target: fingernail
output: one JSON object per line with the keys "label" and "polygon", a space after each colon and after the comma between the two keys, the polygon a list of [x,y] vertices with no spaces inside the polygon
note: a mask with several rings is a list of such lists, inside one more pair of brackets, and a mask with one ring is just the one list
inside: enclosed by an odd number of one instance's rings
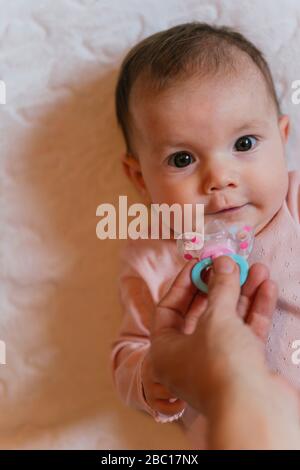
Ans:
{"label": "fingernail", "polygon": [[217,273],[232,273],[234,270],[235,264],[233,260],[227,256],[223,256],[215,259],[213,264],[214,270]]}
{"label": "fingernail", "polygon": [[170,398],[169,401],[171,403],[173,403],[177,401],[177,398]]}

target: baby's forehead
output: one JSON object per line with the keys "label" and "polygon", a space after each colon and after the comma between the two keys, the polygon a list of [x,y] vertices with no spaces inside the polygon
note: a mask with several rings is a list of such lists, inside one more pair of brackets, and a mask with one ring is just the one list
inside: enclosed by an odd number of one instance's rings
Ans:
{"label": "baby's forehead", "polygon": [[132,98],[131,107],[132,117],[136,127],[140,127],[136,120],[142,120],[146,126],[162,120],[173,119],[174,114],[178,116],[182,114],[188,115],[196,110],[198,115],[204,114],[211,117],[229,112],[234,112],[238,118],[239,113],[243,115],[248,112],[254,116],[272,112],[272,106],[275,113],[275,104],[272,98],[264,76],[254,64],[246,63],[236,67],[226,74],[221,71],[217,74],[205,75],[201,74],[175,80],[171,82],[163,89],[158,91],[148,83],[146,78],[138,82]]}

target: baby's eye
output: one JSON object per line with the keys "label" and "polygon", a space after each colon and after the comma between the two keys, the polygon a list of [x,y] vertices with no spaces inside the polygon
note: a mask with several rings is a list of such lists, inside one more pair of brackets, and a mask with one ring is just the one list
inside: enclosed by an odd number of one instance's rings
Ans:
{"label": "baby's eye", "polygon": [[239,138],[235,143],[235,149],[242,152],[250,150],[256,144],[257,140],[254,136],[247,135]]}
{"label": "baby's eye", "polygon": [[178,168],[182,168],[187,166],[194,162],[195,160],[193,156],[186,152],[179,152],[175,154],[170,156],[169,160],[168,158],[168,163],[170,166],[174,166]]}

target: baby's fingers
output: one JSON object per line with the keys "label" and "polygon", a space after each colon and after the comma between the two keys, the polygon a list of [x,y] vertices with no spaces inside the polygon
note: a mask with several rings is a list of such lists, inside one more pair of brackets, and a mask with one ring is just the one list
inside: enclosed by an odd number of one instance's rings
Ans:
{"label": "baby's fingers", "polygon": [[183,400],[179,399],[172,403],[167,400],[156,399],[155,402],[155,407],[156,411],[160,412],[160,413],[171,416],[181,412],[184,408],[185,408],[186,404]]}
{"label": "baby's fingers", "polygon": [[164,399],[162,400],[175,399],[174,394],[171,393],[166,387],[161,384],[157,382],[156,382],[154,383],[153,384],[153,395],[154,395],[156,399]]}
{"label": "baby's fingers", "polygon": [[155,409],[159,412],[167,415],[171,415],[176,414],[183,410],[186,404],[183,400],[179,399],[169,392],[169,390],[159,383],[154,383],[152,391],[155,398],[154,401],[154,405]]}

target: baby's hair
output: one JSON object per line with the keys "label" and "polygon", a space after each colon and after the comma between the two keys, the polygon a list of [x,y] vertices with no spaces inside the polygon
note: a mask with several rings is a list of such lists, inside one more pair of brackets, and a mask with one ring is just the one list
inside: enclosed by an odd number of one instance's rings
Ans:
{"label": "baby's hair", "polygon": [[147,37],[135,45],[126,55],[121,65],[115,92],[115,103],[117,120],[125,140],[127,152],[133,154],[130,142],[130,123],[129,100],[133,86],[137,79],[142,77],[145,85],[157,93],[178,82],[194,75],[205,76],[211,74],[216,74],[220,71],[229,73],[238,72],[235,66],[239,64],[241,56],[238,52],[245,53],[257,67],[265,80],[269,94],[274,104],[279,117],[281,112],[271,72],[262,52],[257,48],[240,33],[228,27],[222,26],[218,27],[196,21],[177,25]]}

